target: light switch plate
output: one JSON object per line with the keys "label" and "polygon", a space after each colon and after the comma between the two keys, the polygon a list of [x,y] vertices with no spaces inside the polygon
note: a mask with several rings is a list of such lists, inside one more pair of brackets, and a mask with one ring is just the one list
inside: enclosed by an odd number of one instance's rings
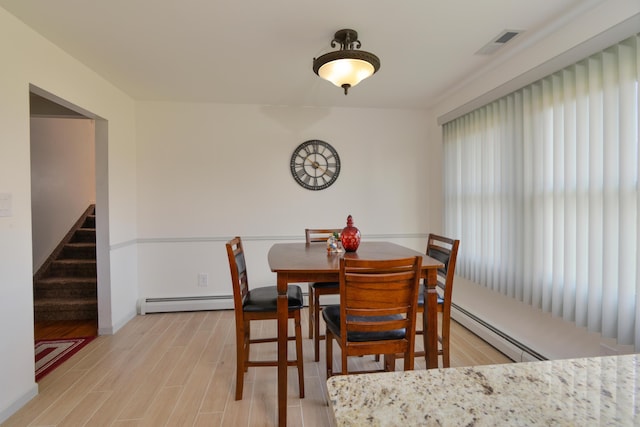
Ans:
{"label": "light switch plate", "polygon": [[12,195],[9,193],[0,193],[0,217],[11,217],[12,215]]}

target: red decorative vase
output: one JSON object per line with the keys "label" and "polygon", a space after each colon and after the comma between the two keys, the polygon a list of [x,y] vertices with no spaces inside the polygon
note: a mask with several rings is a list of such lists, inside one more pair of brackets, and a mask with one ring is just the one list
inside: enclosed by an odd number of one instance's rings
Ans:
{"label": "red decorative vase", "polygon": [[342,230],[341,237],[342,246],[346,252],[355,252],[359,246],[361,240],[361,236],[360,232],[357,228],[353,226],[353,220],[350,214],[347,219],[347,226]]}

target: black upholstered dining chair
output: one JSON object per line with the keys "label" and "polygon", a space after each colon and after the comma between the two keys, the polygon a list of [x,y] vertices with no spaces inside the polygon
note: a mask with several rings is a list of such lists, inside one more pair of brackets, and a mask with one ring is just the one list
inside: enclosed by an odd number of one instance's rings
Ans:
{"label": "black upholstered dining chair", "polygon": [[341,349],[341,374],[348,374],[348,357],[370,354],[384,354],[384,371],[395,370],[396,353],[402,353],[404,358],[404,370],[413,370],[414,362],[415,330],[417,307],[417,299],[422,261],[421,255],[415,257],[390,260],[365,260],[354,258],[341,258],[340,263],[340,304],[325,307],[322,313],[326,326],[326,362],[327,378],[333,375],[333,340],[337,342]]}
{"label": "black upholstered dining chair", "polygon": [[[236,400],[242,400],[244,375],[249,367],[277,366],[277,360],[250,360],[249,356],[251,344],[265,343],[278,341],[276,337],[252,339],[250,332],[250,321],[277,319],[277,286],[268,286],[250,289],[242,241],[240,237],[236,237],[226,243],[226,247],[230,269],[233,288],[236,331]],[[296,359],[287,361],[288,366],[297,366],[300,398],[304,398],[304,383],[301,320],[300,312],[303,307],[303,297],[301,288],[296,285],[288,285],[288,298],[289,306],[288,319],[294,319],[295,327],[295,336],[287,338],[296,342]]]}

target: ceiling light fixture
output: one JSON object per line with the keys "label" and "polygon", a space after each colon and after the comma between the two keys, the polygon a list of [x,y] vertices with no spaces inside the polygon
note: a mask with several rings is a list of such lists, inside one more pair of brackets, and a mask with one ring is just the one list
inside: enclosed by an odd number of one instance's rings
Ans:
{"label": "ceiling light fixture", "polygon": [[348,89],[356,85],[361,81],[377,72],[380,67],[380,61],[377,56],[369,52],[357,50],[362,46],[358,38],[358,34],[355,30],[347,29],[343,29],[336,32],[330,46],[335,48],[336,44],[340,44],[340,50],[329,52],[313,60],[313,71],[322,78],[329,81],[335,85],[344,89],[344,94],[347,95]]}

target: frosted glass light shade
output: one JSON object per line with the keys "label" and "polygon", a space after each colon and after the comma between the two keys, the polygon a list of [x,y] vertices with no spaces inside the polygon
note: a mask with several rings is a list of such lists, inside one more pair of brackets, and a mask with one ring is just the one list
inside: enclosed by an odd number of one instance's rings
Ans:
{"label": "frosted glass light shade", "polygon": [[322,78],[331,82],[338,87],[343,87],[344,85],[355,86],[364,79],[372,75],[375,71],[374,66],[370,63],[363,60],[345,58],[347,59],[340,59],[329,62],[321,66],[318,71],[318,75]]}

